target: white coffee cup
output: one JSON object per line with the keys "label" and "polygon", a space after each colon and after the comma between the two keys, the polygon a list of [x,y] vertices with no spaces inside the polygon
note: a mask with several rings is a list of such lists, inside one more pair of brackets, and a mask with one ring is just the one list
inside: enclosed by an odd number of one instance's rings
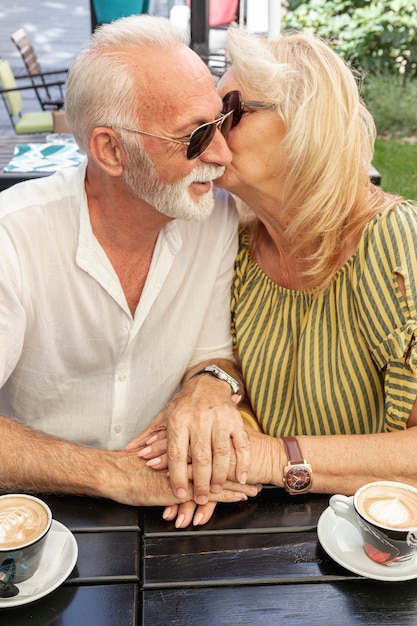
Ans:
{"label": "white coffee cup", "polygon": [[407,484],[393,481],[378,481],[364,485],[353,495],[349,497],[339,494],[332,496],[329,503],[335,514],[345,519],[357,527],[361,535],[365,552],[371,560],[384,565],[400,564],[413,558],[417,552],[417,489]]}
{"label": "white coffee cup", "polygon": [[38,498],[27,494],[8,494],[0,496],[0,574],[4,582],[19,583],[31,577],[38,567],[52,522],[52,513],[47,504]]}

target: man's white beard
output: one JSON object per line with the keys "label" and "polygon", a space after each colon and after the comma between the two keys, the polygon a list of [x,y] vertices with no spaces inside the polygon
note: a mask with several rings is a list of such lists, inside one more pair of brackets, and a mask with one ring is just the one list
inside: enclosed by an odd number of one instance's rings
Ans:
{"label": "man's white beard", "polygon": [[185,178],[174,183],[164,184],[159,180],[151,159],[143,150],[139,156],[137,151],[135,156],[129,160],[124,171],[124,180],[132,192],[164,215],[176,219],[202,221],[210,215],[214,207],[214,199],[212,189],[198,199],[193,199],[190,194],[188,188],[191,183],[211,181],[221,176],[225,170],[224,166],[204,165],[191,171]]}

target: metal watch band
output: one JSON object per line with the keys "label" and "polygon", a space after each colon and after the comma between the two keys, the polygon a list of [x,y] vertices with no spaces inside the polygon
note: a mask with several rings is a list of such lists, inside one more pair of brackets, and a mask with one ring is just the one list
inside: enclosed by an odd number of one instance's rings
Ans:
{"label": "metal watch band", "polygon": [[220,380],[227,382],[230,386],[233,394],[240,394],[240,386],[238,381],[231,376],[226,372],[216,365],[210,365],[192,375],[191,378],[198,376],[202,374],[209,374],[215,377]]}

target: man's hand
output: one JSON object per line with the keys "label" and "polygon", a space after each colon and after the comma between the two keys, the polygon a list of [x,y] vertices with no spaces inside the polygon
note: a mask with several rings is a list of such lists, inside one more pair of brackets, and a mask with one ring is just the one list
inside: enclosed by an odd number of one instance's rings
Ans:
{"label": "man's hand", "polygon": [[[210,493],[209,500],[206,504],[201,505],[197,505],[194,500],[178,504],[165,507],[163,518],[168,521],[175,521],[176,528],[185,528],[192,522],[194,526],[206,524],[211,518],[214,512],[217,501],[211,501],[212,495],[220,495]],[[147,459],[146,465],[156,470],[164,470],[168,467],[167,446],[167,434],[166,430],[160,430],[153,435],[147,442],[147,446],[138,452],[140,458]],[[243,491],[247,496],[254,497],[261,491],[262,487],[261,483],[251,485],[251,484],[242,485],[234,482],[226,482],[224,486],[229,485],[232,490]],[[191,458],[189,454],[188,460],[189,464],[188,469],[188,479],[192,482],[193,474],[193,470],[191,464]],[[231,475],[235,474],[234,465],[236,461],[236,457],[233,451],[230,452],[233,459],[233,470],[228,470]],[[218,501],[224,501],[221,496]]]}
{"label": "man's hand", "polygon": [[236,456],[236,467],[233,479],[242,484],[246,484],[249,467],[250,453],[249,439],[242,419],[232,398],[229,385],[208,375],[203,375],[189,380],[163,411],[167,432],[167,454],[170,482],[174,493],[178,498],[184,499],[187,488],[188,475],[187,465],[190,459],[193,469],[194,499],[197,504],[206,504],[210,493],[220,492],[229,473],[232,447]]}
{"label": "man's hand", "polygon": [[[166,471],[155,471],[147,466],[144,460],[138,457],[137,453],[106,452],[105,476],[100,474],[97,481],[101,484],[100,495],[104,496],[125,504],[141,506],[160,506],[173,507],[191,502],[195,509],[193,485],[191,480],[187,481],[187,489],[183,498],[177,498],[172,492],[169,479]],[[248,497],[257,495],[259,490],[258,486],[246,485],[241,485],[233,481],[226,480],[223,489],[218,492],[209,494],[211,512],[215,509],[212,503],[221,502],[233,503],[247,500]],[[183,511],[191,511],[189,504]],[[193,514],[188,512],[187,519]]]}

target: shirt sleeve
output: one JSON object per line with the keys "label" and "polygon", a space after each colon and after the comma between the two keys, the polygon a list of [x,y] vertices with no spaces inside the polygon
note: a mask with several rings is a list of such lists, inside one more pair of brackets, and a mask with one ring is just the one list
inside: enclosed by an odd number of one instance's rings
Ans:
{"label": "shirt sleeve", "polygon": [[[358,251],[356,304],[362,332],[376,365],[384,375],[386,418],[386,431],[404,429],[417,395],[417,289],[416,285],[417,251],[417,204],[410,201],[397,206],[386,213],[378,216],[369,228],[367,237],[363,238],[363,247]],[[403,278],[405,290],[405,299],[402,293],[398,280],[399,274]]]}

